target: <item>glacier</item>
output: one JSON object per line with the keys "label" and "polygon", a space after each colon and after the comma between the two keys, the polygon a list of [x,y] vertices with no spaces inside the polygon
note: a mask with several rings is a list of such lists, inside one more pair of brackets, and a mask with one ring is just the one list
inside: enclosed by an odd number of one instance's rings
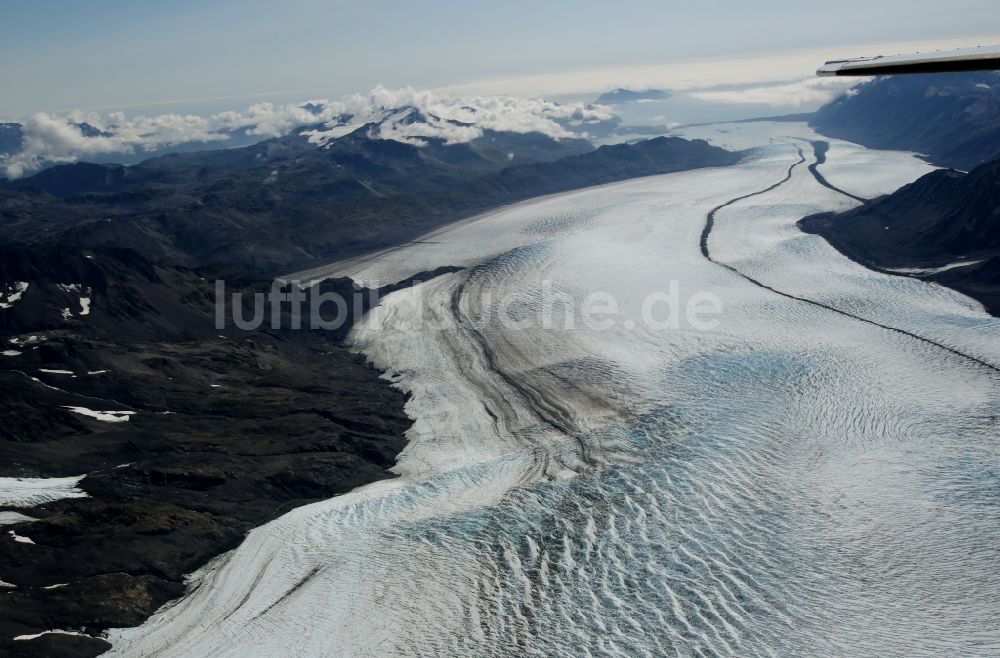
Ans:
{"label": "glacier", "polygon": [[[1000,650],[995,614],[1000,607],[1000,323],[972,300],[936,284],[866,270],[794,224],[806,214],[851,208],[857,200],[820,184],[809,170],[817,137],[802,123],[746,123],[688,128],[681,133],[752,152],[740,165],[639,179],[524,202],[450,225],[410,244],[325,269],[368,285],[398,281],[445,265],[465,267],[387,296],[352,330],[351,341],[409,397],[407,412],[415,421],[396,469],[400,477],[295,510],[251,532],[242,545],[191,575],[189,595],[165,607],[140,627],[109,632],[115,656],[288,655],[358,656],[963,655],[988,655]],[[838,189],[865,198],[892,191],[932,169],[912,154],[871,150],[829,139],[830,149],[820,171]],[[643,314],[644,302],[675,282],[682,298],[705,293],[721,301],[717,327],[652,327]],[[533,323],[548,288],[570,307],[601,291],[615,300],[614,322],[600,326]],[[488,300],[513,299],[502,322]],[[701,250],[706,217],[715,219]]]}

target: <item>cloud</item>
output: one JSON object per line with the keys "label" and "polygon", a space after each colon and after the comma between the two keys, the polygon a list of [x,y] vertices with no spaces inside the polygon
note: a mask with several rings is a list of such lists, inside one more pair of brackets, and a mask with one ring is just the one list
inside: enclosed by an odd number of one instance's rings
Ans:
{"label": "cloud", "polygon": [[394,89],[379,86],[365,94],[353,94],[337,101],[315,100],[286,105],[256,103],[243,112],[229,111],[207,116],[184,114],[127,117],[121,111],[105,115],[77,111],[58,116],[39,112],[22,125],[23,147],[18,153],[0,157],[0,173],[15,179],[47,165],[115,154],[140,155],[187,143],[217,143],[221,148],[238,136],[278,137],[302,126],[322,126],[302,133],[319,145],[371,123],[379,124],[371,137],[424,145],[428,139],[441,139],[449,143],[464,143],[480,137],[486,129],[521,133],[538,132],[559,139],[584,133],[587,127],[615,117],[607,108],[576,103],[564,105],[540,99],[527,99],[510,96],[463,99],[412,88]]}
{"label": "cloud", "polygon": [[34,114],[22,127],[22,147],[19,152],[0,157],[0,173],[9,178],[17,178],[49,164],[67,163],[96,156],[115,154],[131,155],[149,153],[186,143],[218,143],[223,146],[235,136],[243,134],[263,137],[273,137],[285,134],[297,126],[329,120],[334,114],[326,110],[325,101],[311,101],[295,105],[277,105],[266,103],[252,105],[244,112],[224,112],[208,116],[189,114],[168,114],[128,117],[121,111],[103,115],[93,112],[74,111],[60,116],[43,113]]}
{"label": "cloud", "polygon": [[[888,42],[816,47],[806,49],[697,60],[676,60],[668,62],[569,70],[467,81],[443,87],[440,91],[454,95],[497,94],[511,94],[523,96],[543,95],[547,97],[596,95],[604,90],[622,87],[633,89],[659,89],[685,92],[706,90],[724,85],[779,84],[785,81],[802,79],[812,75],[820,65],[829,60],[868,55],[951,49],[969,45],[968,38],[946,38],[934,40]],[[979,37],[979,43],[1000,43],[1000,35]]]}
{"label": "cloud", "polygon": [[587,126],[613,120],[615,115],[606,107],[578,103],[560,104],[542,99],[529,99],[512,96],[482,96],[471,98],[457,98],[429,91],[410,88],[392,89],[378,86],[366,95],[355,94],[333,104],[339,119],[328,122],[324,128],[305,132],[312,143],[323,144],[369,124],[376,124],[371,133],[372,137],[422,145],[429,139],[440,139],[450,144],[469,142],[482,136],[486,130],[520,133],[541,133],[556,139],[585,135]]}
{"label": "cloud", "polygon": [[809,78],[790,83],[749,87],[735,90],[710,90],[689,92],[690,96],[703,101],[733,104],[758,104],[779,107],[793,107],[814,106],[826,103],[853,87],[858,86],[859,82],[851,79],[831,77],[832,78]]}
{"label": "cloud", "polygon": [[33,169],[37,169],[40,161],[59,162],[73,161],[81,156],[120,152],[122,147],[117,140],[101,135],[87,137],[80,127],[67,118],[54,117],[40,112],[29,119],[22,128],[23,147],[19,153],[0,159],[0,163],[7,177],[16,178]]}
{"label": "cloud", "polygon": [[[368,124],[385,120],[393,108],[414,107],[427,117],[425,122],[409,123],[404,115],[381,125],[378,136],[418,144],[427,139],[439,138],[452,143],[470,140],[488,130],[543,133],[558,139],[613,119],[608,109],[576,103],[560,104],[532,97],[597,95],[601,90],[620,87],[666,89],[686,93],[703,100],[723,103],[802,107],[819,106],[852,85],[836,78],[819,80],[808,78],[822,61],[856,55],[953,48],[964,44],[954,39],[935,41],[851,45],[728,58],[577,70],[472,81],[431,91],[377,87],[367,94],[355,94],[333,102],[321,100],[297,104],[257,103],[240,112],[232,111],[206,116],[176,113],[129,117],[120,111],[105,115],[75,111],[64,115],[38,113],[24,123],[24,148],[18,153],[0,157],[0,176],[16,178],[52,163],[72,162],[82,158],[120,154],[136,156],[187,143],[216,143],[222,148],[239,136],[270,137],[283,135],[298,127],[316,124],[324,126],[308,134],[319,144]],[[742,85],[739,90],[721,90],[723,85]]]}

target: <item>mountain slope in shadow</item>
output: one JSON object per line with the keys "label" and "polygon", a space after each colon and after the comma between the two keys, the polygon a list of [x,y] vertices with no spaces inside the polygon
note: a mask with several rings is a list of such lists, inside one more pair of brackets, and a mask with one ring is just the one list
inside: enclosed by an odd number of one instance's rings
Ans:
{"label": "mountain slope in shadow", "polygon": [[1000,158],[1000,72],[884,76],[854,88],[820,109],[809,122],[820,133],[875,148],[912,151],[923,154],[935,164],[964,170]]}
{"label": "mountain slope in shadow", "polygon": [[895,273],[903,273],[951,287],[977,299],[994,315],[1000,315],[1000,159],[976,168],[967,174],[953,170],[941,170],[930,173],[895,192],[843,213],[818,215],[803,219],[799,224],[804,231],[821,235],[846,255],[874,268]]}

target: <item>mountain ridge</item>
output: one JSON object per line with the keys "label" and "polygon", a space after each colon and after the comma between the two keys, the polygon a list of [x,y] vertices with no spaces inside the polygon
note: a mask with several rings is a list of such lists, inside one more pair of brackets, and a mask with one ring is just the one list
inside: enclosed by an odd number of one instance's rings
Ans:
{"label": "mountain ridge", "polygon": [[905,274],[954,288],[981,302],[992,315],[1000,315],[1000,159],[980,166],[967,173],[951,170],[934,171],[895,192],[843,213],[817,215],[802,219],[799,224],[804,231],[821,235],[846,255],[867,265],[891,274]]}
{"label": "mountain ridge", "polygon": [[355,130],[319,148],[298,133],[240,149],[162,156],[131,167],[82,163],[57,166],[30,177],[0,185],[0,244],[25,245],[68,243],[83,247],[121,247],[134,249],[146,258],[195,267],[214,263],[236,265],[272,276],[376,249],[408,239],[446,223],[511,201],[639,176],[736,163],[741,156],[703,142],[664,137],[633,144],[600,147],[533,134],[484,133],[480,140],[455,145],[429,137],[425,146],[368,137],[366,130]]}
{"label": "mountain ridge", "polygon": [[947,167],[966,170],[1000,157],[1000,72],[885,76],[855,87],[818,110],[808,123],[821,134],[861,144],[870,148],[913,151],[924,155],[932,163]]}

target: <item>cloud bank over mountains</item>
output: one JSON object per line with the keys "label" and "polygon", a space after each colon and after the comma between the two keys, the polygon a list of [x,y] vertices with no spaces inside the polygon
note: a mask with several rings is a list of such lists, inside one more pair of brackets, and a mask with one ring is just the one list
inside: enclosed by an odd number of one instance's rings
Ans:
{"label": "cloud bank over mountains", "polygon": [[[379,85],[365,94],[355,93],[336,100],[313,100],[295,104],[256,103],[241,111],[226,111],[208,115],[170,113],[147,116],[76,111],[63,114],[37,113],[18,127],[21,148],[0,149],[0,177],[13,179],[28,175],[48,165],[84,161],[133,163],[168,151],[228,148],[248,145],[263,139],[286,135],[296,130],[318,147],[368,126],[368,137],[424,146],[431,139],[451,144],[471,142],[488,132],[541,133],[552,138],[587,137],[614,127],[621,120],[609,106],[576,102],[559,103],[541,98],[464,94],[408,88],[392,89]],[[797,108],[816,107],[831,100],[859,82],[840,78],[810,78],[791,82],[763,83],[735,88],[691,89],[677,93],[702,102]]]}
{"label": "cloud bank over mountains", "polygon": [[206,148],[223,147],[237,135],[278,136],[305,122],[323,120],[307,110],[308,104],[276,106],[269,103],[254,104],[244,112],[225,112],[209,116],[170,114],[129,117],[118,111],[103,116],[92,112],[73,112],[63,115],[40,113],[34,115],[21,126],[22,145],[19,151],[0,157],[0,170],[6,177],[17,178],[49,164],[68,163],[76,160],[116,154],[130,155],[147,153],[151,155],[160,150],[188,143],[206,144]]}
{"label": "cloud bank over mountains", "polygon": [[73,112],[63,115],[37,113],[21,126],[21,149],[0,157],[0,171],[6,178],[19,178],[44,166],[115,155],[151,155],[181,145],[202,145],[208,149],[247,144],[255,138],[279,137],[301,126],[317,126],[302,133],[318,146],[373,123],[371,137],[422,145],[432,138],[451,143],[474,141],[488,130],[521,133],[542,133],[556,139],[586,135],[587,127],[612,120],[615,115],[606,107],[578,103],[560,104],[540,99],[486,96],[463,99],[411,88],[393,89],[378,86],[366,94],[354,94],[337,101],[315,100],[297,104],[278,105],[270,103],[253,104],[243,112],[227,111],[208,116],[173,114],[128,117],[119,111],[105,115],[89,112]]}
{"label": "cloud bank over mountains", "polygon": [[463,99],[444,96],[431,91],[422,91],[409,88],[393,90],[380,86],[365,95],[355,94],[329,106],[337,108],[338,118],[327,122],[323,128],[304,132],[315,143],[322,144],[370,124],[377,124],[369,135],[373,138],[388,139],[423,146],[431,139],[442,140],[449,144],[469,142],[482,136],[487,131],[522,133],[540,133],[556,139],[585,136],[588,127],[615,119],[614,113],[608,107],[578,103],[561,104],[541,99],[487,96]]}
{"label": "cloud bank over mountains", "polygon": [[775,107],[801,107],[825,104],[849,89],[863,83],[857,79],[829,77],[830,78],[812,78],[781,84],[774,84],[730,90],[707,90],[690,92],[690,96],[702,101],[735,104],[757,104]]}
{"label": "cloud bank over mountains", "polygon": [[[436,137],[452,143],[475,139],[485,130],[540,132],[557,138],[581,131],[612,116],[607,108],[577,104],[558,104],[538,97],[580,97],[615,88],[671,90],[678,97],[719,104],[811,109],[834,99],[855,83],[836,78],[814,79],[811,72],[824,60],[857,55],[954,48],[968,43],[953,38],[934,41],[858,44],[713,59],[616,66],[478,79],[429,91],[377,87],[366,94],[355,94],[336,101],[321,100],[295,104],[257,103],[240,112],[229,111],[208,115],[171,113],[130,117],[121,112],[100,115],[92,112],[38,113],[20,125],[0,123],[0,177],[18,178],[48,165],[80,160],[135,162],[168,150],[220,148],[246,145],[263,138],[281,136],[301,126],[321,126],[310,131],[309,138],[322,145],[366,119],[379,123],[377,136],[416,144]],[[394,115],[392,109],[411,107],[421,115],[417,121],[412,112]]]}

